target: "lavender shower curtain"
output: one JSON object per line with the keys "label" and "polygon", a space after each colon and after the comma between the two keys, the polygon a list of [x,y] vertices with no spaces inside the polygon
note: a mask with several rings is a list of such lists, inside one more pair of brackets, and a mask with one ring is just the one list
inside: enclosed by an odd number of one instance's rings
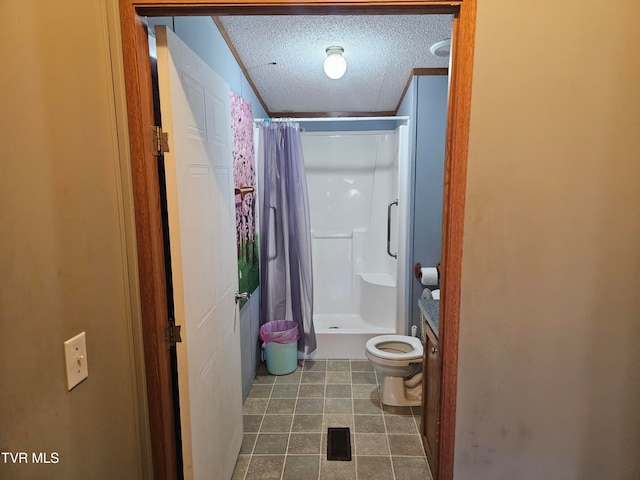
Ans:
{"label": "lavender shower curtain", "polygon": [[299,126],[291,122],[265,122],[260,130],[260,143],[258,167],[260,193],[260,247],[261,323],[276,320],[294,320],[299,326],[298,352],[309,354],[316,350],[316,341],[313,323],[313,291],[311,245],[311,234],[307,188]]}

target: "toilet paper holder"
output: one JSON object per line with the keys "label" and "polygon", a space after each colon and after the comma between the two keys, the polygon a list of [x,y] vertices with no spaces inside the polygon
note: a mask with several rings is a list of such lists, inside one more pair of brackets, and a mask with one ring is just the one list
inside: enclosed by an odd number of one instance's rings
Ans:
{"label": "toilet paper holder", "polygon": [[413,269],[415,278],[419,280],[421,280],[421,271],[422,267],[420,263],[419,262],[415,263],[415,264]]}

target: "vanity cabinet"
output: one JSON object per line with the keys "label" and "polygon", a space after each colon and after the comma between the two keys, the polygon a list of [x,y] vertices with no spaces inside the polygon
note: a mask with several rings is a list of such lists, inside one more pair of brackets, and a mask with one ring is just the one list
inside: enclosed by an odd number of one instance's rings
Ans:
{"label": "vanity cabinet", "polygon": [[439,308],[434,308],[434,304],[425,303],[420,305],[422,313],[424,355],[423,362],[423,398],[421,428],[421,435],[430,469],[434,480],[438,480],[439,434],[440,404],[441,374],[441,357],[438,339],[438,330],[439,324],[438,320]]}
{"label": "vanity cabinet", "polygon": [[424,398],[422,421],[422,431],[423,441],[429,464],[434,480],[438,479],[438,462],[439,444],[438,431],[440,412],[440,383],[441,379],[440,356],[438,342],[434,341],[427,333],[425,345],[426,349],[424,359],[423,372],[426,372],[426,382],[423,383],[423,400]]}

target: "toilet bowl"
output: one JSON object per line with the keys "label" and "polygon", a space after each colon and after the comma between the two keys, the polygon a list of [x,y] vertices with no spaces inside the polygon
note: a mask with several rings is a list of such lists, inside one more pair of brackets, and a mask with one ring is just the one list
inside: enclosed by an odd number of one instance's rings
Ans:
{"label": "toilet bowl", "polygon": [[422,373],[423,347],[421,341],[415,337],[399,335],[384,335],[371,338],[366,344],[366,355],[374,368],[383,379],[380,389],[380,399],[383,404],[394,406],[419,406],[422,402]]}

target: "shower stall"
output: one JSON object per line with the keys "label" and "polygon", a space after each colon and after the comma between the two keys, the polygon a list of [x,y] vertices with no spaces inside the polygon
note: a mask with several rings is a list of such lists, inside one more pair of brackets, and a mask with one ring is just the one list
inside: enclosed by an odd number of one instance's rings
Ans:
{"label": "shower stall", "polygon": [[406,255],[409,225],[410,158],[407,119],[393,116],[393,120],[363,119],[347,125],[347,119],[338,131],[334,127],[344,122],[318,122],[311,125],[303,124],[302,142],[308,189],[312,236],[313,282],[313,319],[318,349],[311,356],[317,358],[365,358],[365,342],[373,336],[387,334],[406,334],[407,326],[405,293],[408,274]]}

